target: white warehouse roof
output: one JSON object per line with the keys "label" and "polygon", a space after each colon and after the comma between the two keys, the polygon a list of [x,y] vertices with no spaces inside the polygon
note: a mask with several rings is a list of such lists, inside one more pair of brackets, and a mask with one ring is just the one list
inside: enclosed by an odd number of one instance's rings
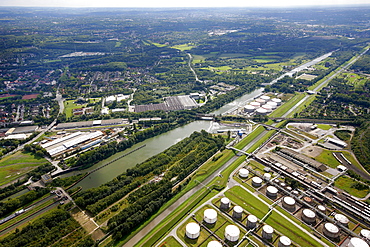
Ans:
{"label": "white warehouse roof", "polygon": [[50,142],[48,142],[44,144],[40,145],[44,148],[47,148],[48,147],[56,144],[67,140],[77,136],[83,133],[81,132],[76,132],[74,133],[73,133],[69,135],[65,136],[61,138],[59,138]]}

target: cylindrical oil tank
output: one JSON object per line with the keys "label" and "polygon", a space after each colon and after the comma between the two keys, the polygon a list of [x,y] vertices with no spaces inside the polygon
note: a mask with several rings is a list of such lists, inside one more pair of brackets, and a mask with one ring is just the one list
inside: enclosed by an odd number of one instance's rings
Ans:
{"label": "cylindrical oil tank", "polygon": [[212,224],[216,222],[217,220],[217,214],[216,210],[212,209],[206,209],[204,212],[204,221],[209,224]]}
{"label": "cylindrical oil tank", "polygon": [[302,213],[302,220],[307,223],[310,224],[315,223],[316,221],[316,213],[313,211],[309,209],[304,209]]}
{"label": "cylindrical oil tank", "polygon": [[273,101],[270,101],[265,104],[272,106],[271,107],[273,108],[271,109],[276,109],[277,107],[277,103]]}
{"label": "cylindrical oil tank", "polygon": [[335,225],[331,223],[326,223],[324,224],[323,233],[324,235],[330,238],[335,238],[339,237],[339,228]]}
{"label": "cylindrical oil tank", "polygon": [[286,183],[282,182],[280,184],[281,187],[286,187]]}
{"label": "cylindrical oil tank", "polygon": [[216,241],[210,241],[207,245],[207,247],[222,247],[222,244],[220,242]]}
{"label": "cylindrical oil tank", "polygon": [[271,174],[269,173],[265,173],[263,177],[265,179],[263,180],[269,181],[271,178]]}
{"label": "cylindrical oil tank", "polygon": [[244,107],[244,111],[246,112],[250,112],[249,113],[254,111],[256,108],[255,106],[251,105],[247,105]]}
{"label": "cylindrical oil tank", "polygon": [[262,179],[259,177],[253,177],[252,180],[252,185],[255,187],[260,187],[262,184]]}
{"label": "cylindrical oil tank", "polygon": [[262,231],[262,237],[265,239],[272,239],[274,230],[270,225],[264,225]]}
{"label": "cylindrical oil tank", "polygon": [[220,209],[228,210],[230,206],[230,200],[228,198],[224,197],[220,200]]}
{"label": "cylindrical oil tank", "polygon": [[261,104],[265,104],[266,101],[260,98],[256,99],[255,102],[257,102]]}
{"label": "cylindrical oil tank", "polygon": [[334,217],[336,221],[337,221],[343,225],[346,226],[348,226],[349,220],[345,215],[341,214],[336,214]]}
{"label": "cylindrical oil tank", "polygon": [[228,225],[225,229],[225,238],[230,241],[233,242],[237,241],[239,239],[240,231],[238,227],[234,225]]}
{"label": "cylindrical oil tank", "polygon": [[270,99],[270,97],[266,95],[264,95],[260,97],[261,99],[265,100],[265,102],[269,101]]}
{"label": "cylindrical oil tank", "polygon": [[186,236],[191,239],[195,239],[199,237],[200,231],[200,227],[197,223],[193,222],[186,224]]}
{"label": "cylindrical oil tank", "polygon": [[362,239],[356,237],[352,237],[347,245],[347,247],[369,247],[369,245]]}
{"label": "cylindrical oil tank", "polygon": [[261,115],[265,115],[269,112],[265,109],[263,108],[258,108],[255,112],[257,113],[255,114]]}
{"label": "cylindrical oil tank", "polygon": [[252,102],[248,105],[254,106],[256,108],[260,107],[262,105],[258,102]]}
{"label": "cylindrical oil tank", "polygon": [[312,198],[305,196],[303,197],[303,201],[309,204],[312,204],[313,202]]}
{"label": "cylindrical oil tank", "polygon": [[364,229],[363,228],[360,232],[360,235],[365,238],[369,240],[370,240],[370,230]]}
{"label": "cylindrical oil tank", "polygon": [[272,99],[271,100],[271,101],[276,102],[278,106],[281,105],[282,101],[282,100],[278,98],[274,98]]}
{"label": "cylindrical oil tank", "polygon": [[321,205],[319,205],[318,204],[317,209],[324,214],[326,214],[326,210],[325,206]]}
{"label": "cylindrical oil tank", "polygon": [[288,247],[290,246],[292,242],[291,241],[288,237],[284,236],[282,236],[279,238],[278,247]]}
{"label": "cylindrical oil tank", "polygon": [[288,210],[289,211],[295,211],[296,202],[294,198],[287,196],[285,197],[284,198],[282,204],[284,208]]}
{"label": "cylindrical oil tank", "polygon": [[249,174],[249,171],[247,169],[243,168],[239,170],[239,176],[242,178],[247,178]]}
{"label": "cylindrical oil tank", "polygon": [[241,219],[242,218],[243,208],[239,206],[234,206],[233,211],[233,218],[237,219]]}
{"label": "cylindrical oil tank", "polygon": [[288,186],[287,185],[286,190],[291,191],[292,191],[292,187]]}
{"label": "cylindrical oil tank", "polygon": [[246,224],[249,229],[251,229],[255,227],[256,227],[258,219],[257,218],[255,215],[250,214],[249,216],[248,214],[247,220],[247,224]]}
{"label": "cylindrical oil tank", "polygon": [[293,190],[292,193],[293,195],[298,196],[299,196],[299,192],[295,190]]}
{"label": "cylindrical oil tank", "polygon": [[278,191],[279,190],[275,187],[273,186],[268,186],[266,190],[266,195],[269,197],[273,198],[277,197]]}
{"label": "cylindrical oil tank", "polygon": [[265,104],[264,105],[260,106],[268,112],[271,112],[273,109],[271,105]]}

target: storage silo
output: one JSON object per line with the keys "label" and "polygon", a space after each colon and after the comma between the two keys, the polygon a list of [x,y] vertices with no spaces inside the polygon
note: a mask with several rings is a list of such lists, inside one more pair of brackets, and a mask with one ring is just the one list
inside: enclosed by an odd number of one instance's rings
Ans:
{"label": "storage silo", "polygon": [[256,176],[257,177],[253,177],[252,180],[252,185],[255,187],[260,187],[262,184],[262,179],[261,178]]}
{"label": "storage silo", "polygon": [[258,108],[255,112],[256,114],[261,115],[265,115],[269,112],[265,109],[263,108]]}
{"label": "storage silo", "polygon": [[302,220],[307,223],[310,224],[312,224],[316,222],[316,213],[313,211],[309,209],[304,209],[302,213]]}
{"label": "storage silo", "polygon": [[220,209],[227,210],[229,209],[230,205],[230,200],[228,198],[224,197],[220,200]]}
{"label": "storage silo", "polygon": [[246,226],[250,229],[254,228],[255,227],[256,227],[258,219],[255,215],[250,214],[250,216],[249,214],[247,218],[247,222]]}
{"label": "storage silo", "polygon": [[334,217],[334,219],[344,226],[348,226],[349,220],[345,215],[341,214],[336,214]]}
{"label": "storage silo", "polygon": [[222,247],[222,244],[220,242],[216,241],[210,241],[207,245],[207,247]]}
{"label": "storage silo", "polygon": [[290,246],[292,242],[291,241],[288,237],[284,236],[282,236],[279,238],[278,247],[288,247]]}
{"label": "storage silo", "polygon": [[225,229],[225,238],[230,241],[233,242],[237,241],[239,239],[240,231],[238,227],[234,225],[228,225]]}
{"label": "storage silo", "polygon": [[360,232],[360,235],[365,238],[369,240],[370,240],[370,230],[364,229],[363,228]]}
{"label": "storage silo", "polygon": [[271,100],[271,101],[276,102],[278,106],[281,105],[282,101],[282,100],[278,98],[274,98],[272,99]]}
{"label": "storage silo", "polygon": [[369,245],[362,239],[356,237],[352,237],[349,242],[347,246],[348,247],[369,247]]}
{"label": "storage silo", "polygon": [[247,169],[243,168],[239,170],[239,176],[242,178],[247,178],[249,174],[249,171]]}
{"label": "storage silo", "polygon": [[295,208],[296,202],[294,198],[287,196],[285,197],[284,198],[282,204],[284,208],[291,212],[295,211]]}
{"label": "storage silo", "polygon": [[270,101],[265,104],[272,106],[271,107],[273,108],[271,109],[276,109],[277,107],[277,103],[273,101]]}
{"label": "storage silo", "polygon": [[212,209],[206,209],[204,212],[204,221],[209,224],[212,224],[216,222],[217,220],[217,214],[216,210]]}
{"label": "storage silo", "polygon": [[266,195],[271,198],[276,198],[278,193],[278,189],[276,187],[272,186],[268,186],[266,190]]}
{"label": "storage silo", "polygon": [[264,225],[262,231],[262,237],[265,239],[272,239],[274,230],[270,225]]}
{"label": "storage silo", "polygon": [[321,205],[319,205],[318,204],[317,209],[324,214],[326,214],[326,210],[325,206]]}
{"label": "storage silo", "polygon": [[331,223],[326,223],[324,224],[323,233],[324,235],[330,238],[335,238],[339,237],[339,228],[335,225]]}
{"label": "storage silo", "polygon": [[260,106],[268,112],[272,112],[273,109],[271,105],[265,104],[264,105]]}
{"label": "storage silo", "polygon": [[237,219],[241,219],[242,218],[243,208],[239,206],[234,206],[233,211],[233,218]]}
{"label": "storage silo", "polygon": [[264,102],[267,102],[271,99],[269,98],[271,97],[264,95],[260,97],[262,99],[266,101]]}
{"label": "storage silo", "polygon": [[193,222],[191,222],[186,225],[186,236],[191,239],[195,239],[199,237],[200,233],[200,227],[197,223]]}
{"label": "storage silo", "polygon": [[271,178],[271,174],[269,173],[265,173],[263,177],[265,179],[263,180],[269,181]]}
{"label": "storage silo", "polygon": [[252,102],[248,105],[255,106],[253,107],[257,108],[261,106],[261,103],[257,102]]}
{"label": "storage silo", "polygon": [[256,107],[252,105],[246,105],[244,108],[244,112],[250,113],[255,111]]}

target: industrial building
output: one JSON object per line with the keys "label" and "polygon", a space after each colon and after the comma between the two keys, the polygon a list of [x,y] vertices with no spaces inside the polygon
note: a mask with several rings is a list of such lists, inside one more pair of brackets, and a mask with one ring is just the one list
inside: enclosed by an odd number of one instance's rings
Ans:
{"label": "industrial building", "polygon": [[79,128],[96,127],[100,126],[103,127],[113,125],[128,124],[128,120],[126,119],[108,119],[106,120],[98,120],[84,121],[78,122],[62,123],[58,124],[55,128],[55,130],[70,129]]}
{"label": "industrial building", "polygon": [[167,97],[164,99],[164,103],[156,104],[140,105],[136,105],[134,111],[137,112],[149,111],[158,110],[168,111],[183,110],[187,110],[192,109],[198,107],[198,105],[194,99],[194,98],[190,97],[190,95],[183,95],[179,96],[175,96]]}

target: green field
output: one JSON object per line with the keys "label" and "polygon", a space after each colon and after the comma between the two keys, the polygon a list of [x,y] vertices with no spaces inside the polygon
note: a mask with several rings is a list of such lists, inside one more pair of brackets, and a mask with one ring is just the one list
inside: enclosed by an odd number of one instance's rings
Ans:
{"label": "green field", "polygon": [[195,47],[195,45],[189,44],[180,44],[182,45],[177,45],[170,47],[176,49],[177,49],[181,51],[190,50],[194,47]]}
{"label": "green field", "polygon": [[366,196],[370,191],[370,189],[359,190],[353,187],[357,182],[355,181],[351,178],[342,176],[335,181],[335,186],[339,188],[356,197],[362,198]]}
{"label": "green field", "polygon": [[46,159],[38,157],[32,154],[23,152],[18,152],[14,154],[6,157],[0,160],[0,185],[2,185],[19,178],[28,172],[34,169],[38,166],[48,163]]}
{"label": "green field", "polygon": [[65,106],[64,112],[66,115],[66,117],[67,119],[73,116],[73,114],[72,110],[74,109],[86,107],[87,104],[79,105],[75,104],[74,101],[76,100],[66,100],[68,101],[64,101],[64,108]]}
{"label": "green field", "polygon": [[331,125],[325,124],[317,124],[317,127],[323,130],[329,130],[333,127]]}

